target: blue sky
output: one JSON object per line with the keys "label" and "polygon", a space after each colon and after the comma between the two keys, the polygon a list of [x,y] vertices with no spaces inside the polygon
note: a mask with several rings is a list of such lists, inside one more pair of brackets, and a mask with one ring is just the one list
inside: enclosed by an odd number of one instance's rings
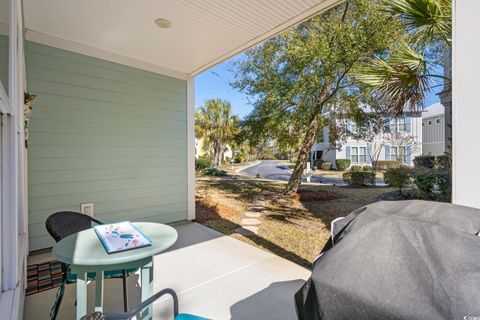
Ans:
{"label": "blue sky", "polygon": [[[233,75],[230,70],[232,61],[243,58],[242,53],[200,74],[195,77],[195,106],[196,108],[202,105],[205,100],[212,98],[220,98],[228,101],[232,104],[233,112],[242,118],[252,110],[252,107],[249,103],[248,96],[231,87],[230,83],[233,79]],[[434,93],[430,93],[425,102],[425,106],[428,106],[439,101],[438,96]]]}
{"label": "blue sky", "polygon": [[232,104],[233,112],[242,118],[252,111],[252,107],[249,103],[248,96],[231,87],[230,84],[234,77],[230,71],[232,62],[243,57],[244,55],[240,54],[200,74],[195,77],[195,108],[202,106],[205,100],[213,98],[220,98],[228,101]]}

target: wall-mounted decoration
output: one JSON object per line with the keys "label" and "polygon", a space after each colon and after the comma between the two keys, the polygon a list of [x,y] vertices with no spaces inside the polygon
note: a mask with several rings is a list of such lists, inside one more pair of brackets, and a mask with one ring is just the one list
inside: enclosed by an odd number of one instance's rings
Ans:
{"label": "wall-mounted decoration", "polygon": [[24,94],[24,117],[25,143],[25,147],[28,148],[28,144],[29,132],[28,128],[31,120],[32,112],[32,104],[35,99],[36,99],[37,95],[26,92]]}

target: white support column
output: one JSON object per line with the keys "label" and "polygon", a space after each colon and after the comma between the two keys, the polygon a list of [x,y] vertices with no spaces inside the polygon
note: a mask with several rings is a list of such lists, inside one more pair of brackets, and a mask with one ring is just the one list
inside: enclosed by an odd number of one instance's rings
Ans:
{"label": "white support column", "polygon": [[480,113],[478,89],[478,76],[480,72],[480,62],[478,58],[480,54],[480,40],[476,33],[480,28],[480,20],[478,15],[480,11],[480,0],[455,0],[454,4],[453,35],[453,106],[453,123],[452,127],[453,141],[453,164],[452,171],[453,203],[473,207],[480,208],[480,198],[479,194],[480,174],[478,166],[478,159],[480,155],[480,143],[478,139],[478,125],[480,118]]}
{"label": "white support column", "polygon": [[18,270],[19,264],[19,243],[18,239],[19,208],[20,166],[19,162],[21,153],[20,140],[20,131],[23,127],[23,123],[19,122],[23,109],[23,76],[21,72],[19,57],[24,53],[19,51],[23,48],[20,43],[23,39],[21,20],[21,5],[19,0],[10,0],[10,7],[9,53],[9,85],[8,92],[10,105],[12,113],[4,118],[2,137],[2,143],[5,152],[2,155],[2,177],[3,181],[2,208],[2,247],[3,263],[2,286],[4,291],[16,289],[19,275],[22,271]]}
{"label": "white support column", "polygon": [[195,130],[194,117],[195,113],[194,88],[194,76],[188,76],[187,79],[187,149],[188,147],[187,156],[187,163],[188,187],[187,185],[188,193],[187,199],[188,207],[188,220],[194,220],[196,216],[195,215]]}

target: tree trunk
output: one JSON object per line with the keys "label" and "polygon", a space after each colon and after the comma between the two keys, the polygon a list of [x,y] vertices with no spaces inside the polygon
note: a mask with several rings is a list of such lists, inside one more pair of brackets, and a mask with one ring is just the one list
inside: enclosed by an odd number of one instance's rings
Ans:
{"label": "tree trunk", "polygon": [[218,168],[220,166],[221,162],[221,158],[223,149],[221,144],[217,142],[213,144],[213,152],[214,150],[213,159],[213,166],[214,168]]}
{"label": "tree trunk", "polygon": [[315,141],[315,137],[318,130],[319,122],[319,112],[315,112],[308,126],[303,143],[299,151],[299,154],[296,162],[295,167],[289,181],[283,193],[285,195],[289,195],[297,192],[301,182],[302,175],[305,169],[306,162],[309,154]]}

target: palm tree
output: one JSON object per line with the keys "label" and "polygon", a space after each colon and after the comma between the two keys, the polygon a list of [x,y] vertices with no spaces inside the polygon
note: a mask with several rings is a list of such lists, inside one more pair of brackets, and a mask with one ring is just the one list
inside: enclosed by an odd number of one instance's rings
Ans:
{"label": "palm tree", "polygon": [[383,9],[400,20],[409,32],[411,36],[409,43],[403,42],[394,48],[388,58],[378,57],[372,60],[370,65],[366,66],[358,78],[366,84],[376,89],[377,94],[393,109],[394,114],[399,114],[403,112],[405,107],[412,109],[419,109],[423,102],[428,91],[432,88],[430,84],[439,79],[443,80],[443,85],[446,91],[450,91],[451,81],[448,76],[436,73],[432,66],[435,62],[430,61],[422,54],[417,51],[433,46],[437,48],[443,48],[442,53],[451,49],[451,33],[452,27],[451,0],[382,0]]}
{"label": "palm tree", "polygon": [[204,138],[208,146],[211,146],[213,155],[213,166],[218,167],[221,163],[222,155],[226,145],[232,142],[239,128],[239,121],[238,117],[232,114],[232,108],[229,102],[219,99],[210,99],[205,101],[204,105],[197,109],[195,116],[195,120],[196,136],[199,138]]}

